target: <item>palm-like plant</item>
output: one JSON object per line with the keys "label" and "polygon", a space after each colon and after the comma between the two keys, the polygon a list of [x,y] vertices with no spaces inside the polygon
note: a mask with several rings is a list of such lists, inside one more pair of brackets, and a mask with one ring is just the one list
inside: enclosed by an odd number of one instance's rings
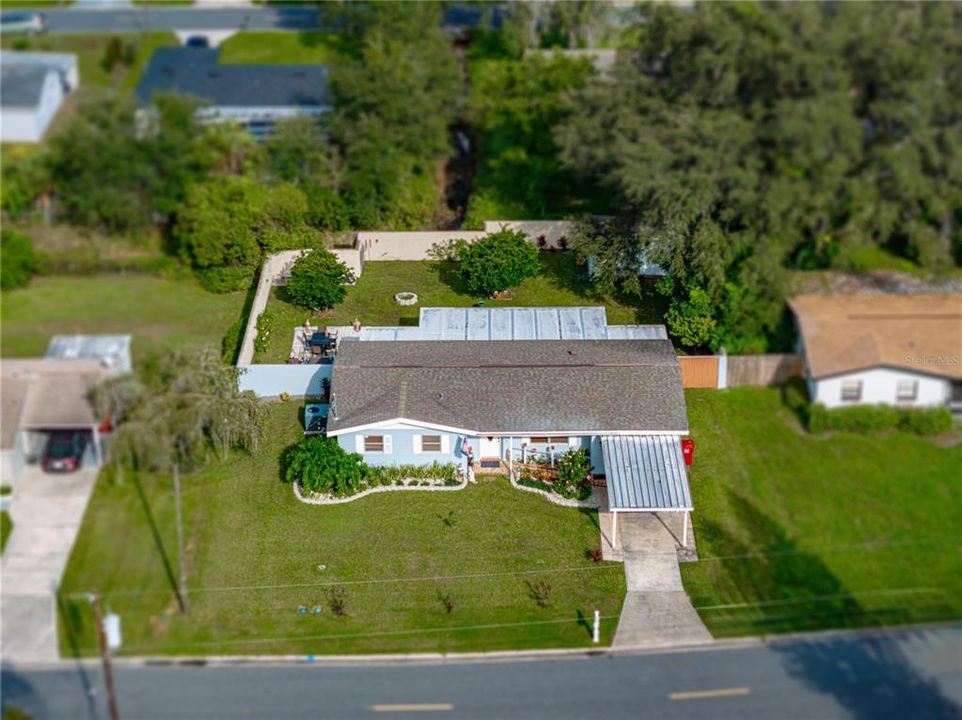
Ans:
{"label": "palm-like plant", "polygon": [[351,494],[359,489],[368,471],[359,454],[346,452],[335,439],[317,436],[306,438],[286,451],[284,457],[286,482],[298,482],[303,489],[313,492],[332,493],[335,497]]}

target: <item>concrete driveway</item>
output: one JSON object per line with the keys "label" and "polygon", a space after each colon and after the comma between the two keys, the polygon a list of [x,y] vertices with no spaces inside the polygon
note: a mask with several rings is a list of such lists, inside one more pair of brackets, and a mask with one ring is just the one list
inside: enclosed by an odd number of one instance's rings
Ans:
{"label": "concrete driveway", "polygon": [[678,563],[678,545],[676,539],[661,520],[653,513],[626,513],[619,517],[619,537],[625,568],[627,592],[613,643],[614,648],[652,648],[711,643],[713,638],[692,606],[682,584]]}
{"label": "concrete driveway", "polygon": [[61,579],[97,477],[97,469],[83,469],[74,473],[54,475],[45,473],[35,466],[27,466],[18,480],[10,508],[13,530],[0,561],[2,588],[2,635],[0,649],[4,662],[44,662],[58,659],[56,604],[54,590]]}

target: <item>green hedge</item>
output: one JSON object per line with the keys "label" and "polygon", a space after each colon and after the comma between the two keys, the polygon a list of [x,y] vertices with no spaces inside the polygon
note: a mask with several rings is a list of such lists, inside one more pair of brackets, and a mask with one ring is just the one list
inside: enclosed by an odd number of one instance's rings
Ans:
{"label": "green hedge", "polygon": [[892,430],[899,430],[925,436],[935,435],[951,430],[953,423],[952,415],[947,408],[905,409],[884,405],[867,405],[830,409],[820,404],[815,404],[808,411],[808,430],[814,433],[829,431],[845,431],[866,434],[870,434]]}

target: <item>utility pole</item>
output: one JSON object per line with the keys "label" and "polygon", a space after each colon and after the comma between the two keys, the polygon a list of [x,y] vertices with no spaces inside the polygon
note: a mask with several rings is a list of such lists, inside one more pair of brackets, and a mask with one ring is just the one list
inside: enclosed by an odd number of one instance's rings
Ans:
{"label": "utility pole", "polygon": [[114,687],[110,657],[99,599],[97,593],[90,593],[89,599],[92,605],[96,622],[99,648],[101,656],[108,701],[108,707],[110,720],[119,720],[119,716]]}
{"label": "utility pole", "polygon": [[187,579],[185,559],[183,524],[180,485],[178,467],[175,463],[173,467],[173,475],[178,548],[179,582],[178,592],[179,604],[183,613],[187,615],[188,609]]}

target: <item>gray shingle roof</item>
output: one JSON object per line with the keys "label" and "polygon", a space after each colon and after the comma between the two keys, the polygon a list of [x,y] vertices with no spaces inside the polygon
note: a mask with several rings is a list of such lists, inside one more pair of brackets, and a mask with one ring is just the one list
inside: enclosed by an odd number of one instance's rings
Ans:
{"label": "gray shingle roof", "polygon": [[37,106],[40,100],[47,75],[54,71],[50,68],[39,65],[17,65],[4,63],[0,69],[0,104],[4,107],[33,108]]}
{"label": "gray shingle roof", "polygon": [[137,88],[137,97],[142,102],[149,102],[156,92],[175,92],[194,96],[221,107],[322,107],[330,104],[327,81],[329,69],[320,65],[250,64],[218,64],[219,49],[182,47],[177,48],[160,48],[155,51]]}
{"label": "gray shingle roof", "polygon": [[332,387],[337,415],[330,414],[328,428],[332,432],[398,418],[486,433],[562,432],[607,433],[630,432],[687,432],[688,427],[679,364],[669,340],[529,341],[369,341],[345,340],[340,343],[333,371]]}

